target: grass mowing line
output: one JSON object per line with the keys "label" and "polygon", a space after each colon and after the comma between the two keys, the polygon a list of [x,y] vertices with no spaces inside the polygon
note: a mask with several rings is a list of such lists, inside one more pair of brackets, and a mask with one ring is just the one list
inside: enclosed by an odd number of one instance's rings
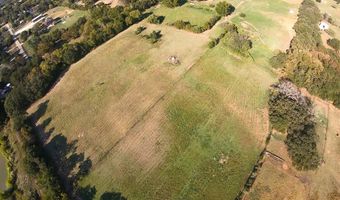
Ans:
{"label": "grass mowing line", "polygon": [[195,64],[194,62],[184,73],[180,78],[175,81],[169,90],[155,101],[155,103],[150,106],[139,118],[124,134],[124,136],[114,143],[114,144],[108,151],[104,153],[103,157],[99,159],[98,164],[104,160],[105,160],[105,157],[122,141],[130,134],[132,129],[137,126],[150,111],[165,98],[166,98],[167,94],[168,96],[176,86],[185,76],[191,69]]}

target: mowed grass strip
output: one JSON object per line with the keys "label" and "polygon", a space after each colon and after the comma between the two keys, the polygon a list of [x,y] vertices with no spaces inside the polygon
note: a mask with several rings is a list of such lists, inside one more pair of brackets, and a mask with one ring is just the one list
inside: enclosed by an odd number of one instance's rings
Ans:
{"label": "mowed grass strip", "polygon": [[154,14],[159,15],[165,16],[165,19],[163,23],[174,23],[174,22],[179,20],[188,21],[193,25],[202,26],[207,22],[214,16],[217,15],[213,8],[211,8],[208,6],[204,5],[200,5],[197,2],[198,5],[191,5],[188,3],[184,5],[179,7],[172,8],[168,8],[162,5],[154,10],[153,11]]}

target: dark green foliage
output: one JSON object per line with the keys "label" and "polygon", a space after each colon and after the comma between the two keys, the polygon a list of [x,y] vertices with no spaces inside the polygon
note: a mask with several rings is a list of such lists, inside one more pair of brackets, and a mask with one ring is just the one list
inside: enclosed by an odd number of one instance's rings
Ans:
{"label": "dark green foliage", "polygon": [[276,129],[281,132],[285,132],[291,126],[295,126],[295,124],[300,124],[304,122],[306,118],[310,117],[311,113],[311,103],[308,98],[302,96],[299,90],[294,84],[289,81],[282,80],[278,83],[273,85],[271,88],[269,96],[269,118],[272,126]]}
{"label": "dark green foliage", "polygon": [[24,31],[20,34],[19,38],[22,43],[26,41],[28,39],[29,33],[28,31]]}
{"label": "dark green foliage", "polygon": [[140,26],[136,29],[135,34],[138,35],[145,30],[146,30],[146,27],[142,26]]}
{"label": "dark green foliage", "polygon": [[334,50],[339,51],[340,49],[340,40],[339,40],[335,38],[331,38],[333,39],[328,39],[327,42],[328,45],[331,46]]}
{"label": "dark green foliage", "polygon": [[322,43],[319,31],[319,26],[318,28],[319,23],[322,19],[322,17],[318,8],[312,0],[304,0],[301,5],[299,9],[298,19],[293,28],[295,29],[296,35],[292,40],[291,44],[291,48],[298,49],[315,49],[321,45]]}
{"label": "dark green foliage", "polygon": [[221,40],[225,35],[227,31],[227,29],[226,29],[218,36],[220,37],[216,38],[210,39],[212,40],[208,43],[208,47],[211,48],[212,48],[218,45]]}
{"label": "dark green foliage", "polygon": [[10,47],[11,43],[12,45],[14,41],[12,35],[8,32],[6,28],[0,28],[0,49],[2,52],[4,48],[6,48]]}
{"label": "dark green foliage", "polygon": [[320,163],[320,157],[319,157],[316,143],[317,139],[313,114],[312,109],[312,105],[309,99],[301,94],[298,88],[288,80],[280,80],[279,83],[272,85],[269,98],[269,117],[272,127],[282,132],[287,132],[288,134],[285,142],[287,146],[288,152],[292,160],[295,167],[300,170],[312,170],[317,168]]}
{"label": "dark green foliage", "polygon": [[192,25],[190,22],[181,20],[176,21],[173,23],[169,25],[171,25],[179,29],[182,29],[190,31],[196,33],[201,33],[212,28],[217,22],[222,17],[218,16],[214,16],[207,22],[202,26],[200,26]]}
{"label": "dark green foliage", "polygon": [[244,13],[240,13],[240,17],[245,18],[246,16],[246,14]]}
{"label": "dark green foliage", "polygon": [[230,50],[234,53],[235,53],[242,56],[247,56],[249,55],[248,50],[250,50],[252,47],[252,43],[248,36],[240,34],[236,26],[232,24],[228,24],[225,29],[226,29],[226,31],[225,35],[222,40],[224,45]]}
{"label": "dark green foliage", "polygon": [[215,8],[216,11],[219,15],[224,16],[230,15],[230,14],[234,12],[235,8],[234,6],[224,1],[222,2],[217,3],[217,4]]}
{"label": "dark green foliage", "polygon": [[315,4],[315,1],[309,0],[304,0],[301,5],[299,11],[298,19],[293,29],[296,31],[296,35],[292,40],[289,50],[287,50],[286,55],[280,54],[270,60],[274,67],[281,67],[284,69],[286,77],[290,79],[298,86],[307,88],[308,91],[325,99],[332,101],[335,106],[340,107],[340,57],[336,50],[337,43],[335,39],[332,42],[335,47],[334,50],[325,48],[322,44],[319,27],[318,26],[322,17],[319,10]]}
{"label": "dark green foliage", "polygon": [[151,43],[155,43],[159,41],[162,36],[161,31],[153,31],[148,35],[143,36],[151,42]]}
{"label": "dark green foliage", "polygon": [[153,14],[150,16],[149,15],[148,22],[150,23],[157,24],[161,24],[163,21],[165,17],[164,16],[160,16]]}
{"label": "dark green foliage", "polygon": [[217,38],[212,39],[208,44],[208,47],[211,48],[215,47],[219,42],[219,39]]}
{"label": "dark green foliage", "polygon": [[280,52],[271,58],[270,59],[269,61],[272,67],[276,69],[281,68],[283,67],[286,60],[286,53],[285,53],[281,51]]}
{"label": "dark green foliage", "polygon": [[186,0],[162,0],[162,4],[163,4],[167,7],[172,8],[183,5],[185,2],[186,4]]}
{"label": "dark green foliage", "polygon": [[314,121],[306,121],[298,127],[290,127],[288,130],[288,134],[285,142],[287,146],[289,156],[292,158],[293,163],[294,167],[300,170],[312,170],[317,169],[320,163],[320,158],[318,153],[316,141],[317,141],[317,138]]}

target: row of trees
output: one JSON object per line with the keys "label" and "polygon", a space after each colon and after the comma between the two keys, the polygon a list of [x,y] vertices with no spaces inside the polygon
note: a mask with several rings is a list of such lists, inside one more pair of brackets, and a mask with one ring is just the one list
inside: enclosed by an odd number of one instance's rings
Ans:
{"label": "row of trees", "polygon": [[282,132],[287,132],[286,143],[289,154],[295,167],[300,170],[307,170],[316,169],[320,162],[317,146],[317,136],[315,127],[314,116],[312,110],[312,103],[307,97],[303,96],[297,87],[293,83],[288,80],[282,79],[271,87],[269,98],[269,117],[272,127]]}
{"label": "row of trees", "polygon": [[337,40],[333,39],[328,42],[335,49],[330,49],[323,46],[318,25],[322,17],[319,10],[315,4],[315,2],[311,0],[304,0],[299,10],[299,16],[294,28],[296,35],[292,40],[289,50],[285,53],[281,52],[270,60],[275,68],[283,68],[285,72],[285,76],[292,80],[297,85],[300,87],[304,87],[308,89],[308,91],[325,99],[333,101],[334,106],[340,107],[340,57],[337,52]]}
{"label": "row of trees", "polygon": [[217,22],[218,21],[219,21],[221,17],[219,16],[213,16],[211,19],[202,26],[193,25],[188,21],[178,20],[170,24],[169,25],[173,26],[179,29],[182,29],[196,33],[201,33],[212,28]]}
{"label": "row of trees", "polygon": [[162,4],[166,6],[167,7],[172,8],[180,6],[186,3],[188,1],[184,0],[162,0]]}

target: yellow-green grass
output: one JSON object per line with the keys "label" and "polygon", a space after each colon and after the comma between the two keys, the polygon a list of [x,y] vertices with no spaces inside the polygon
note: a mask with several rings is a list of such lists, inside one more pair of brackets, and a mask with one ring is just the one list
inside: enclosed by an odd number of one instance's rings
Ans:
{"label": "yellow-green grass", "polygon": [[154,14],[159,15],[165,16],[164,22],[162,23],[169,23],[169,24],[179,20],[188,21],[193,25],[203,26],[204,24],[210,20],[213,16],[217,15],[213,8],[197,3],[195,5],[191,5],[188,3],[184,5],[179,7],[173,8],[168,8],[162,5],[154,10],[153,11]]}
{"label": "yellow-green grass", "polygon": [[79,18],[88,16],[88,12],[87,11],[79,10],[75,10],[65,7],[57,7],[47,12],[48,15],[53,18],[60,17],[63,19],[62,22],[59,23],[55,25],[52,29],[56,29],[67,28],[73,25]]}
{"label": "yellow-green grass", "polygon": [[[240,27],[240,32],[252,34],[253,48],[250,52],[252,57],[244,58],[234,57],[220,44],[209,51],[207,45],[211,34],[196,34],[164,25],[152,25],[144,22],[134,26],[98,48],[76,64],[72,66],[53,90],[29,109],[30,114],[35,111],[40,103],[47,102],[47,111],[36,124],[46,123],[45,131],[52,131],[47,143],[58,134],[64,135],[68,142],[76,141],[78,152],[84,152],[85,157],[91,159],[92,163],[91,173],[81,181],[81,186],[96,186],[96,200],[105,192],[121,192],[129,199],[233,199],[241,189],[263,147],[264,141],[268,133],[268,122],[266,109],[267,89],[276,80],[267,60],[273,55],[270,40],[265,40],[250,27]],[[146,34],[154,30],[161,30],[163,35],[160,42],[153,45],[143,38],[134,34],[134,30],[140,25],[147,26]],[[172,55],[177,56],[182,64],[174,66],[167,63],[167,58]],[[253,1],[247,2],[240,6],[252,6]],[[223,164],[218,163],[223,156],[227,161]],[[211,33],[214,34],[221,28],[215,27]],[[47,146],[52,153],[57,150]],[[273,29],[264,29],[272,33]]]}
{"label": "yellow-green grass", "polygon": [[241,17],[238,15],[232,19],[232,22],[247,29],[252,31],[256,35],[260,36],[262,42],[266,45],[272,50],[281,49],[279,50],[284,50],[288,48],[291,39],[295,34],[292,28],[296,20],[297,16],[298,7],[301,0],[293,1],[278,1],[265,0],[261,1],[245,1],[235,10],[239,13],[244,13],[247,17]]}

